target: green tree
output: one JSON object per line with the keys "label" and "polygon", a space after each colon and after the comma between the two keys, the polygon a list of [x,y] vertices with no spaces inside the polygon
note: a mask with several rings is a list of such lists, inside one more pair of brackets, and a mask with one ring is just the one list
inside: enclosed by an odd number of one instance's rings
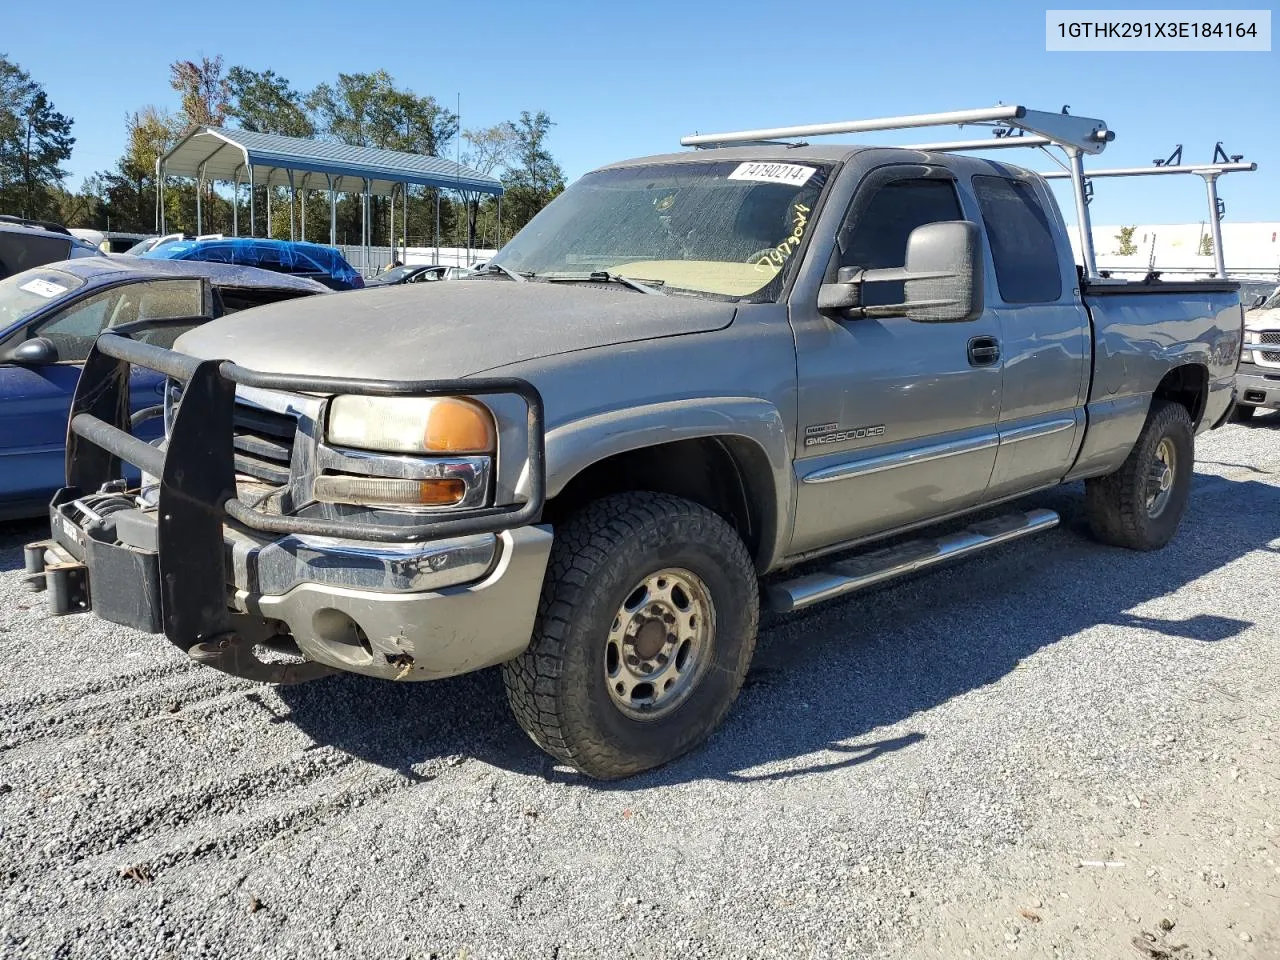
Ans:
{"label": "green tree", "polygon": [[227,73],[228,101],[226,115],[247,131],[306,138],[315,136],[316,128],[304,105],[303,96],[291,87],[288,81],[271,70],[257,71],[241,66],[233,66]]}
{"label": "green tree", "polygon": [[1203,233],[1200,239],[1199,248],[1198,252],[1200,256],[1212,256],[1214,253],[1214,242],[1212,234],[1208,233]]}
{"label": "green tree", "polygon": [[1135,226],[1122,226],[1116,237],[1118,244],[1117,254],[1121,256],[1130,256],[1137,253],[1137,248],[1133,238],[1136,228]]}
{"label": "green tree", "polygon": [[[103,198],[105,215],[110,217],[113,228],[126,231],[150,231],[156,226],[156,160],[175,143],[182,130],[185,118],[164,111],[154,106],[148,106],[126,117],[127,137],[126,150],[114,170],[100,173],[95,177],[97,193]],[[166,216],[173,224],[184,220],[184,193],[190,193],[193,208],[194,187],[171,186],[166,192]]]}
{"label": "green tree", "polygon": [[27,72],[4,56],[0,54],[0,211],[36,218],[58,216],[58,192],[67,173],[60,165],[70,158],[74,139],[71,135],[72,120],[55,110],[43,87],[32,79]]}
{"label": "green tree", "polygon": [[306,98],[306,105],[314,114],[324,136],[347,144],[411,152],[437,156],[458,133],[458,116],[444,108],[432,97],[397,88],[392,77],[386,71],[380,70],[373,73],[339,74],[336,85],[320,84]]}
{"label": "green tree", "polygon": [[220,55],[213,58],[203,57],[199,63],[189,60],[180,60],[170,64],[170,84],[180,94],[182,111],[189,125],[207,125],[220,127],[224,124],[230,103],[229,83],[223,72],[223,59]]}
{"label": "green tree", "polygon": [[564,174],[545,145],[546,138],[553,123],[544,111],[533,114],[524,110],[514,125],[516,143],[514,153],[517,164],[509,169],[502,178],[506,193],[504,197],[504,213],[509,212],[509,218],[505,218],[512,232],[522,227],[540,210],[564,189]]}

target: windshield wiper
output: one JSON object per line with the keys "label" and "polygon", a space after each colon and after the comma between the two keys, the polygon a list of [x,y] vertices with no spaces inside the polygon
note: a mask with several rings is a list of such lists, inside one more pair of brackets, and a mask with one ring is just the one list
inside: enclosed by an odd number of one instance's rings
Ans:
{"label": "windshield wiper", "polygon": [[605,271],[594,271],[586,275],[547,277],[547,280],[555,282],[607,282],[619,284],[641,293],[652,295],[665,295],[659,288],[665,281],[655,280],[643,280],[635,279]]}
{"label": "windshield wiper", "polygon": [[485,272],[491,274],[495,272],[499,272],[505,275],[515,282],[526,282],[528,277],[533,274],[523,275],[514,271],[499,263],[489,263],[486,267]]}

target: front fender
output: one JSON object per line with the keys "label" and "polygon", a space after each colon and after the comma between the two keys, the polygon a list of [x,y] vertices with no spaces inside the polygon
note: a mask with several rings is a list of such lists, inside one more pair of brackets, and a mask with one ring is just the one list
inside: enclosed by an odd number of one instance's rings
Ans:
{"label": "front fender", "polygon": [[753,443],[766,456],[774,493],[773,514],[776,519],[771,543],[761,545],[759,560],[766,569],[781,555],[783,532],[791,530],[794,508],[792,457],[788,431],[778,408],[764,399],[748,397],[700,397],[658,402],[599,413],[555,426],[546,434],[547,490],[548,500],[559,494],[572,479],[593,464],[622,453],[682,440],[722,437],[738,438]]}

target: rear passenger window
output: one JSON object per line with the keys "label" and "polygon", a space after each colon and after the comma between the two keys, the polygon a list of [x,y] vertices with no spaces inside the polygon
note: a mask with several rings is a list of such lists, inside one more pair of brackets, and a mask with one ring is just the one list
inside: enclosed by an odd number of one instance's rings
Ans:
{"label": "rear passenger window", "polygon": [[1027,182],[992,176],[974,176],[972,180],[989,242],[1001,297],[1007,303],[1055,302],[1061,296],[1062,282],[1058,253],[1048,215],[1032,185]]}
{"label": "rear passenger window", "polygon": [[[930,223],[963,219],[955,188],[950,180],[917,178],[891,181],[878,189],[867,204],[856,211],[842,238],[840,266],[856,266],[865,269],[896,268],[904,266],[908,236],[916,228]],[[902,303],[905,296],[903,281],[868,283],[863,290],[863,302],[866,306]]]}

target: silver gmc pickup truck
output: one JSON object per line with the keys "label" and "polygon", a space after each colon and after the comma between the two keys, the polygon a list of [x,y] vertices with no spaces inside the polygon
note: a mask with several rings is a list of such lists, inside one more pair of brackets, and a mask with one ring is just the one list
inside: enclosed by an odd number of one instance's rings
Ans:
{"label": "silver gmc pickup truck", "polygon": [[[1046,181],[1020,168],[942,150],[754,143],[629,160],[584,175],[513,238],[478,276],[463,282],[384,289],[271,305],[214,321],[181,337],[173,351],[103,335],[86,365],[70,420],[66,484],[51,503],[52,537],[27,548],[33,584],[48,588],[53,612],[85,611],[166,636],[195,660],[247,678],[289,683],[343,670],[396,681],[429,680],[500,664],[515,718],[543,750],[596,778],[618,778],[662,764],[702,742],[731,708],[751,661],[761,605],[787,612],[1054,526],[1059,517],[1045,508],[989,509],[1065,482],[1083,480],[1091,529],[1100,542],[1144,551],[1165,546],[1188,506],[1196,434],[1218,426],[1231,412],[1243,317],[1235,284],[1086,281]],[[129,436],[128,367],[137,363],[169,376],[162,448]],[[143,468],[142,489],[119,482],[121,458]]]}

